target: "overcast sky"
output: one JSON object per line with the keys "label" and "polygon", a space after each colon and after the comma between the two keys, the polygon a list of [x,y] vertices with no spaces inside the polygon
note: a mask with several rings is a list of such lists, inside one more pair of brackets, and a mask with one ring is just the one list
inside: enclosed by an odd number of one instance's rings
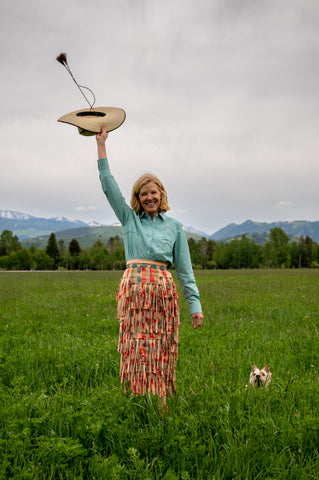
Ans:
{"label": "overcast sky", "polygon": [[16,0],[2,3],[0,20],[1,88],[0,144],[1,148],[0,209],[8,209],[43,217],[65,216],[69,218],[113,224],[116,219],[105,198],[98,179],[96,137],[81,137],[75,127],[56,122],[61,115],[88,106],[66,70],[55,59],[60,52],[67,52],[70,68],[78,82],[91,88],[96,96],[96,106],[123,107],[127,115],[125,123],[109,135],[107,149],[112,171],[128,201],[134,180],[146,171],[158,175],[167,189],[171,215],[188,225],[211,234],[230,223],[239,223],[248,219],[258,221],[319,220],[319,0],[54,0]]}

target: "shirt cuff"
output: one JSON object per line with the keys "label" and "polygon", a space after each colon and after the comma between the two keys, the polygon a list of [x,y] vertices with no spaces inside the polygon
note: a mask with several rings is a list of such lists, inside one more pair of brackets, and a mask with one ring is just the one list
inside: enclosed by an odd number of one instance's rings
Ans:
{"label": "shirt cuff", "polygon": [[195,313],[202,313],[202,308],[200,302],[195,302],[190,305],[189,306],[190,313],[191,315]]}

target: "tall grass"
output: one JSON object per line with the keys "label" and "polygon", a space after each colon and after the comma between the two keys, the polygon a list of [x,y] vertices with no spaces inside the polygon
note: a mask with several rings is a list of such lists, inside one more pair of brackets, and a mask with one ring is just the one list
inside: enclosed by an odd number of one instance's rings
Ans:
{"label": "tall grass", "polygon": [[[162,413],[156,398],[141,398],[123,394],[119,380],[118,327],[115,296],[121,272],[110,272],[0,273],[0,339],[0,479],[175,479],[319,479],[319,383],[319,272],[314,270],[271,270],[267,271],[236,271],[196,272],[206,319],[202,329],[192,330],[187,306],[182,298],[179,355],[177,370],[177,395],[168,401],[168,413]],[[262,367],[268,362],[272,373],[272,382],[268,390],[246,388],[252,363]]]}

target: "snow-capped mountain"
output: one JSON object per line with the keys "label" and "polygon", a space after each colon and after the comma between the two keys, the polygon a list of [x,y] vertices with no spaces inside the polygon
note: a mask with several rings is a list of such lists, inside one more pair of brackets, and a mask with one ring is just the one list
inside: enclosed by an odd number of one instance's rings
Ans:
{"label": "snow-capped mountain", "polygon": [[207,237],[208,239],[209,235],[208,234],[202,231],[196,230],[194,227],[190,226],[184,226],[183,224],[183,227],[184,231],[190,233],[198,235],[202,237]]}
{"label": "snow-capped mountain", "polygon": [[90,226],[86,223],[79,220],[70,220],[61,216],[54,218],[46,218],[36,217],[25,213],[8,210],[0,210],[0,233],[4,230],[9,230],[21,240],[49,234],[55,232],[67,229]]}
{"label": "snow-capped mountain", "polygon": [[28,214],[18,212],[9,210],[0,210],[0,218],[8,219],[13,220],[28,220],[32,218],[36,218]]}
{"label": "snow-capped mountain", "polygon": [[88,223],[88,226],[93,227],[100,227],[104,225],[100,223],[95,221],[91,221],[93,222]]}

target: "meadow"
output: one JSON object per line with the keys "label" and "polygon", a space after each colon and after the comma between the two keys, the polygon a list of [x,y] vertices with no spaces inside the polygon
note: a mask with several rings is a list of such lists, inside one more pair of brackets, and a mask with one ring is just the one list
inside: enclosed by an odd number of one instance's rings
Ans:
{"label": "meadow", "polygon": [[[203,327],[193,332],[187,306],[180,292],[181,321],[176,395],[168,400],[168,412],[162,412],[156,398],[143,398],[124,394],[119,382],[118,326],[115,295],[122,272],[0,272],[0,479],[64,479],[124,479],[160,480],[189,479],[281,479],[298,480],[319,478],[319,270],[295,270],[197,271],[196,275],[206,319]],[[273,379],[268,389],[246,389],[252,364],[262,367],[268,362]]]}

